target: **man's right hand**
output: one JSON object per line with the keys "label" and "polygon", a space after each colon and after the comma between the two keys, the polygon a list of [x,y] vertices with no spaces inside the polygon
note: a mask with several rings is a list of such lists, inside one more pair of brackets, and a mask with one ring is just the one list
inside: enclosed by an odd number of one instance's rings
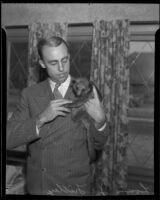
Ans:
{"label": "man's right hand", "polygon": [[71,100],[63,99],[58,99],[56,100],[52,100],[44,111],[40,114],[39,115],[37,118],[36,124],[39,129],[44,123],[48,122],[55,119],[58,116],[65,116],[67,111],[67,114],[71,110],[63,106],[66,104],[71,103],[73,102]]}

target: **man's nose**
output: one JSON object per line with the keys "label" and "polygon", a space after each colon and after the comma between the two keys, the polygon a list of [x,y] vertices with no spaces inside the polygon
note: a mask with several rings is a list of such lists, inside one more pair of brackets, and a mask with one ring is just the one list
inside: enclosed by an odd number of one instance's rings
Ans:
{"label": "man's nose", "polygon": [[58,65],[58,69],[60,72],[64,71],[64,67],[62,62],[59,62]]}

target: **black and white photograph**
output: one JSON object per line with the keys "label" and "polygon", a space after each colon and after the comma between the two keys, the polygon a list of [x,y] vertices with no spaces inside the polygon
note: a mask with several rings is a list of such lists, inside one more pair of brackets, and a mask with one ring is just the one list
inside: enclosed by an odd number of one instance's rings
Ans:
{"label": "black and white photograph", "polygon": [[155,186],[154,181],[155,175],[154,148],[155,136],[154,132],[155,73],[155,33],[159,29],[160,11],[160,4],[152,3],[8,3],[2,2],[1,7],[1,26],[6,36],[6,66],[2,66],[6,69],[6,133],[5,137],[6,141],[5,150],[6,154],[5,169],[5,196],[16,195],[30,196],[36,195],[46,197],[50,196],[57,197],[61,196],[80,197],[84,198],[88,196],[130,196],[155,195]]}

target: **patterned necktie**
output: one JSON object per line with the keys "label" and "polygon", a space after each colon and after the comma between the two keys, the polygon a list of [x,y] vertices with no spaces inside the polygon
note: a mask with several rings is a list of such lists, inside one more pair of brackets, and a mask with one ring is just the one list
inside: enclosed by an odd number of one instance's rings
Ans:
{"label": "patterned necktie", "polygon": [[61,84],[56,83],[55,86],[53,93],[55,98],[55,99],[59,99],[63,98],[62,94],[61,94],[58,89],[60,85]]}

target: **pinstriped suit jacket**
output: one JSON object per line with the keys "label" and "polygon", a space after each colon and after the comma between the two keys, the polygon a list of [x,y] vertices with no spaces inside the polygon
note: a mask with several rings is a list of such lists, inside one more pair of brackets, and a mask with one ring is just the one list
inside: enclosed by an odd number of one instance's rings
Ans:
{"label": "pinstriped suit jacket", "polygon": [[[82,195],[89,195],[90,191],[90,171],[89,156],[87,146],[87,137],[86,130],[82,123],[78,122],[73,122],[71,119],[71,113],[64,117],[59,116],[54,120],[46,124],[40,129],[39,136],[36,135],[36,116],[43,111],[51,100],[52,92],[48,80],[46,80],[40,83],[24,89],[22,92],[20,102],[7,125],[7,150],[24,144],[28,144],[29,155],[27,159],[27,186],[29,194],[50,195],[73,195],[77,196]],[[99,143],[102,147],[107,138],[106,129],[99,133],[92,124],[90,130],[91,130],[94,141]],[[74,95],[70,87],[69,87],[65,96],[66,99],[73,99]]]}

